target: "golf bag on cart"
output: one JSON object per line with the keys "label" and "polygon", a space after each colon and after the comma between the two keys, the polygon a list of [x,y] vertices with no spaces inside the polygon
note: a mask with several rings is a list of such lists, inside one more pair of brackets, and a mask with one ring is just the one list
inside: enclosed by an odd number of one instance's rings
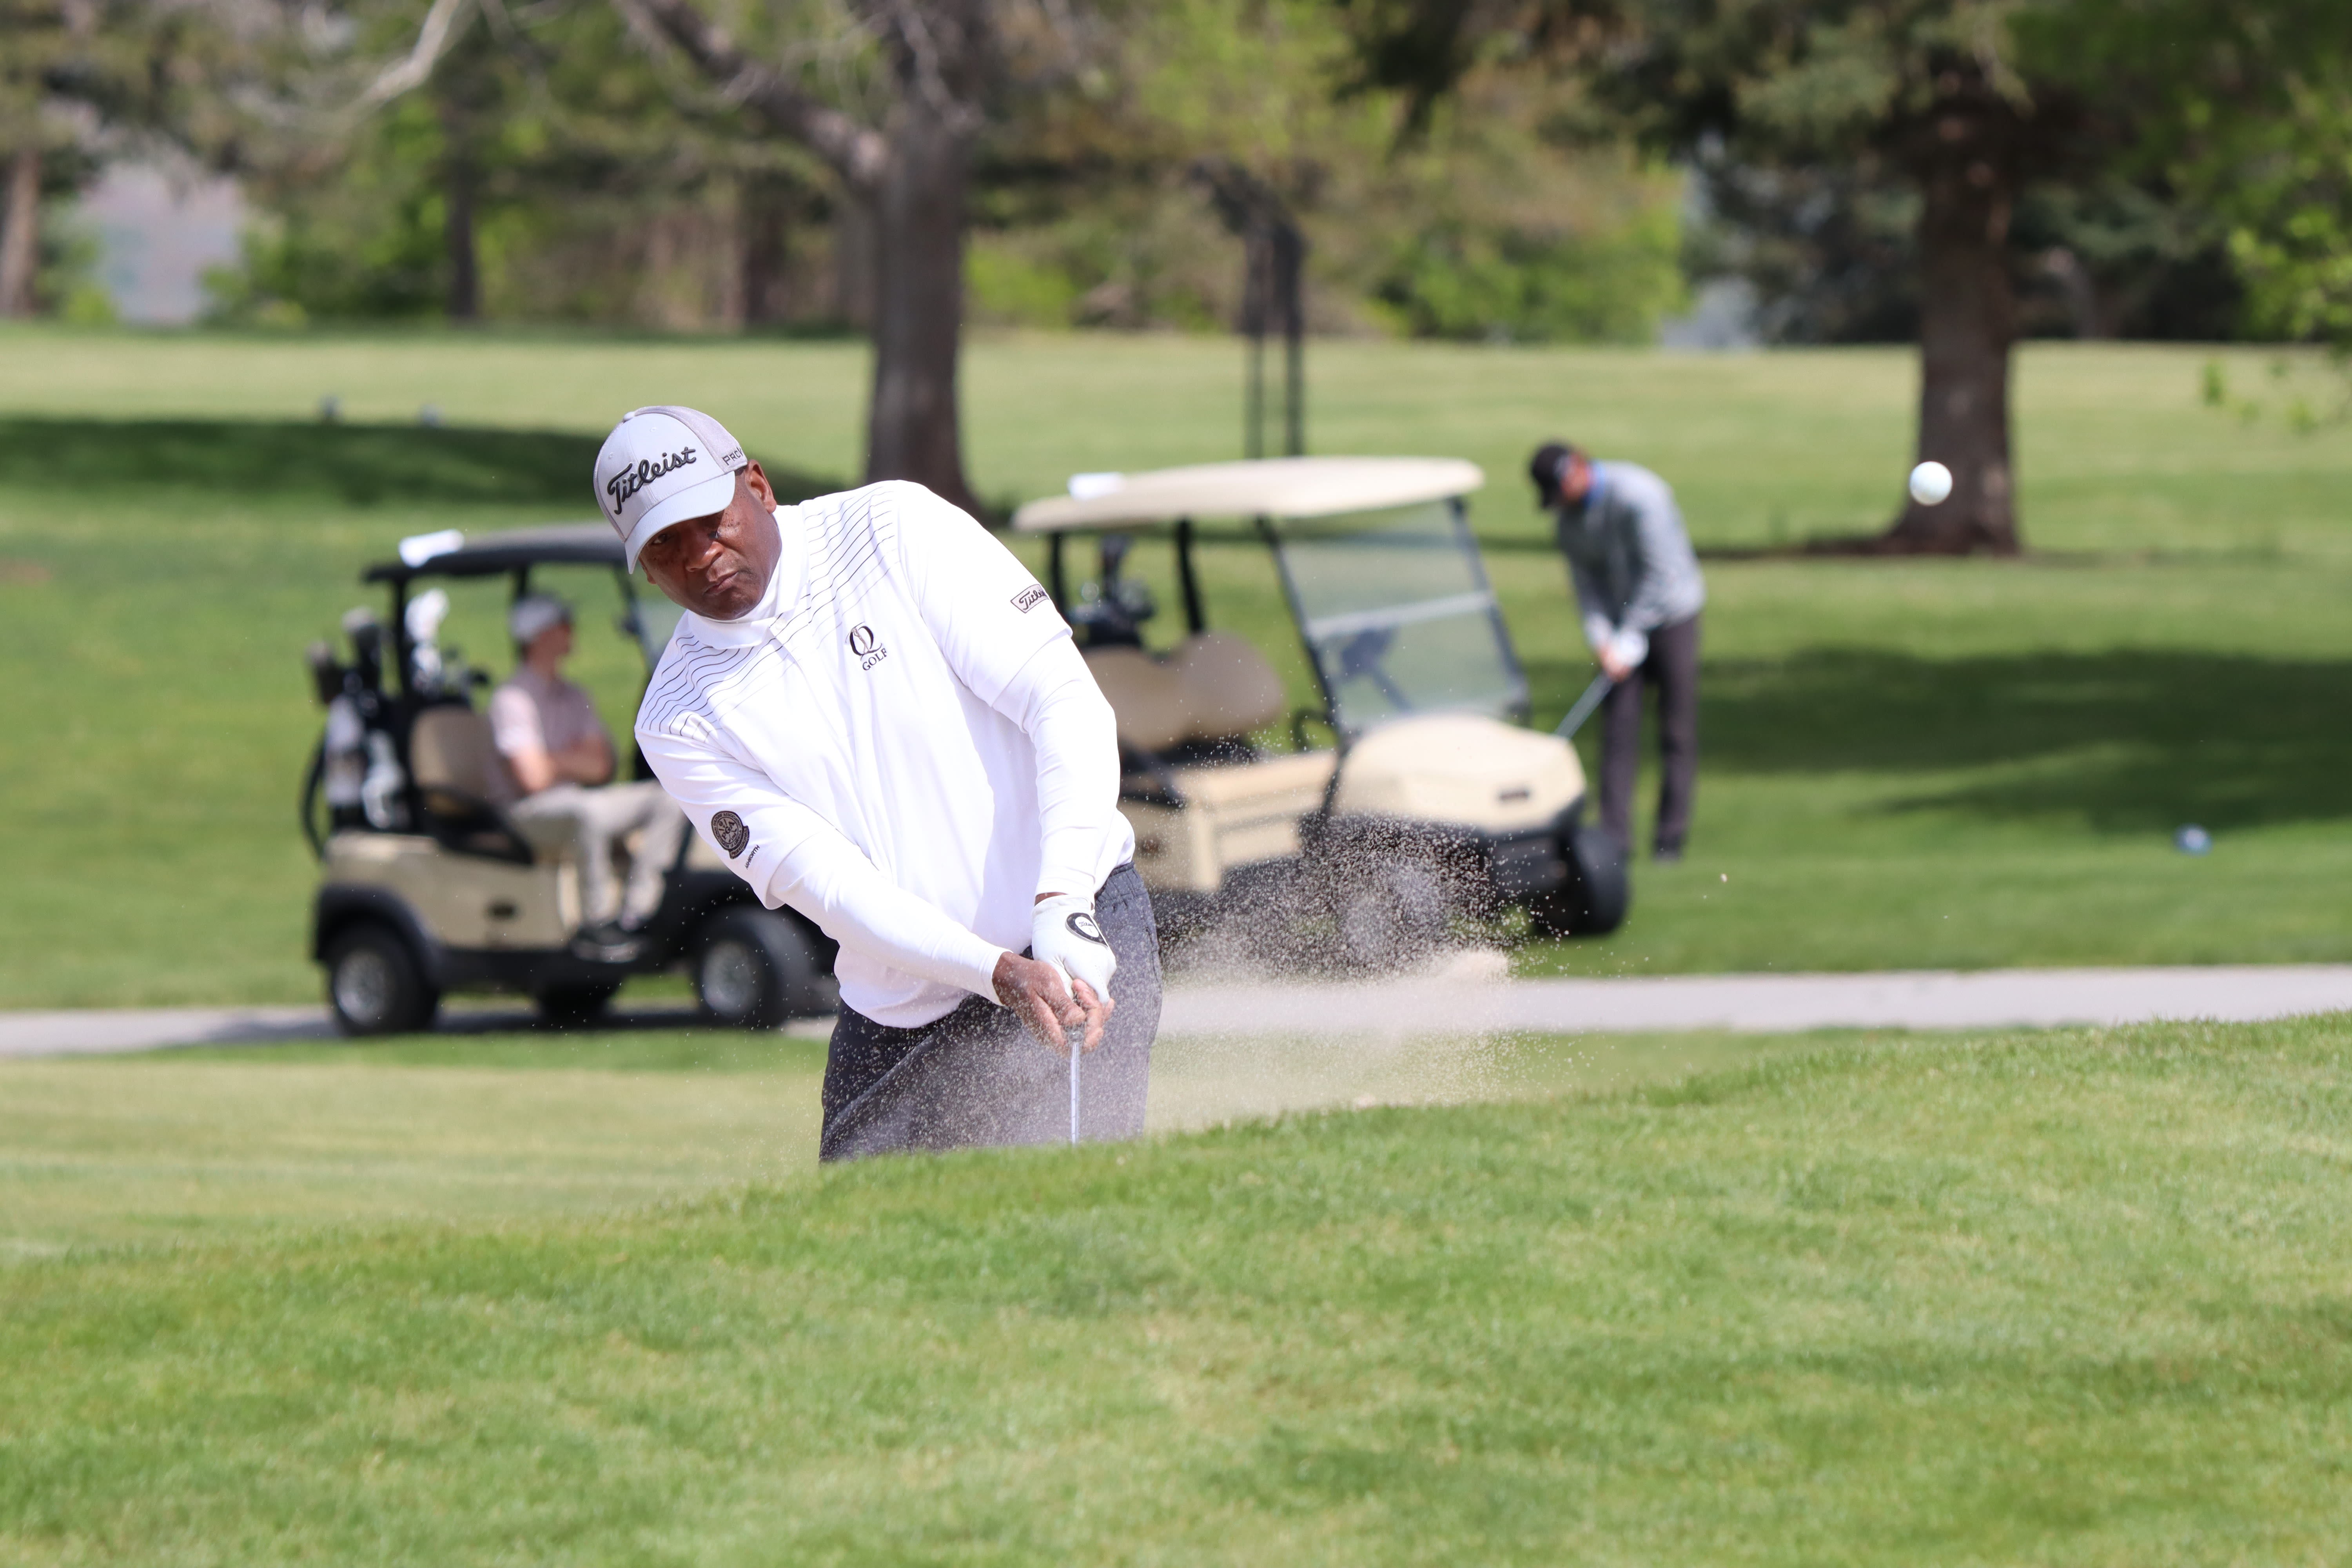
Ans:
{"label": "golf bag on cart", "polygon": [[[407,731],[417,710],[444,703],[470,704],[470,689],[484,679],[463,665],[453,648],[445,658],[436,639],[448,608],[447,595],[436,588],[409,604],[405,616],[411,666],[402,684],[409,698],[394,698],[383,689],[384,630],[372,611],[361,606],[347,613],[341,626],[351,644],[351,662],[339,661],[330,643],[314,643],[305,651],[316,697],[326,711],[326,723],[304,780],[300,813],[304,831],[315,854],[321,850],[325,837],[338,830],[365,826],[382,832],[405,831],[412,824],[411,777],[405,765]],[[322,795],[326,818],[322,831],[317,816]]]}

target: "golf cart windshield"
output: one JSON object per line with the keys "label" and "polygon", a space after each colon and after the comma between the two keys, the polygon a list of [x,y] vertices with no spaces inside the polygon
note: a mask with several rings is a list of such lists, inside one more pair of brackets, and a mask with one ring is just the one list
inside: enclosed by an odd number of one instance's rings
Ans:
{"label": "golf cart windshield", "polygon": [[1458,500],[1446,500],[1328,519],[1268,523],[1307,648],[1328,698],[1334,725],[1349,739],[1396,716],[1435,712],[1472,712],[1524,720],[1529,693]]}

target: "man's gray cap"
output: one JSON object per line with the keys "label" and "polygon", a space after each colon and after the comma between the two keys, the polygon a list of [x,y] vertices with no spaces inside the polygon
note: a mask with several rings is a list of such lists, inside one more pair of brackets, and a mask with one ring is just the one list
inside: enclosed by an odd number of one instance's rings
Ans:
{"label": "man's gray cap", "polygon": [[570,606],[561,599],[550,595],[534,593],[517,599],[510,607],[508,621],[510,637],[518,647],[527,647],[541,635],[554,626],[571,624],[572,617]]}
{"label": "man's gray cap", "polygon": [[594,479],[601,510],[622,540],[627,566],[634,571],[644,545],[669,524],[721,511],[734,497],[734,476],[748,461],[740,444],[716,420],[699,411],[677,405],[649,405],[626,413],[604,442],[594,467]]}

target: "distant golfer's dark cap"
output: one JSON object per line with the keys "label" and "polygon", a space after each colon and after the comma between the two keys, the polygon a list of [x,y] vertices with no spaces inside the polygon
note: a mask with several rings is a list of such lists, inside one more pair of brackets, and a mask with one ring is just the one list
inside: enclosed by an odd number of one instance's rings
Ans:
{"label": "distant golfer's dark cap", "polygon": [[626,413],[608,436],[595,462],[594,479],[600,509],[622,540],[627,566],[634,571],[644,544],[672,523],[724,510],[735,496],[735,473],[748,464],[742,447],[718,421],[697,410],[677,405],[650,405]]}
{"label": "distant golfer's dark cap", "polygon": [[1542,498],[1549,498],[1559,493],[1570,465],[1580,454],[1578,448],[1567,443],[1553,441],[1540,446],[1529,459],[1528,473]]}

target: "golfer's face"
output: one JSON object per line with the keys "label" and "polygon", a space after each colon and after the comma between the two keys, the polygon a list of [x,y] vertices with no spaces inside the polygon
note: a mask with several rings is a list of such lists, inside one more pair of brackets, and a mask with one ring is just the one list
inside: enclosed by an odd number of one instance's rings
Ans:
{"label": "golfer's face", "polygon": [[650,580],[676,603],[708,619],[721,621],[738,618],[755,605],[765,592],[780,555],[780,541],[772,514],[773,500],[762,472],[755,462],[739,475],[735,497],[727,509],[710,516],[681,521],[663,530],[646,544],[638,557]]}
{"label": "golfer's face", "polygon": [[1592,471],[1590,460],[1579,456],[1570,458],[1562,473],[1559,490],[1562,499],[1571,504],[1580,501],[1588,495],[1591,488]]}

